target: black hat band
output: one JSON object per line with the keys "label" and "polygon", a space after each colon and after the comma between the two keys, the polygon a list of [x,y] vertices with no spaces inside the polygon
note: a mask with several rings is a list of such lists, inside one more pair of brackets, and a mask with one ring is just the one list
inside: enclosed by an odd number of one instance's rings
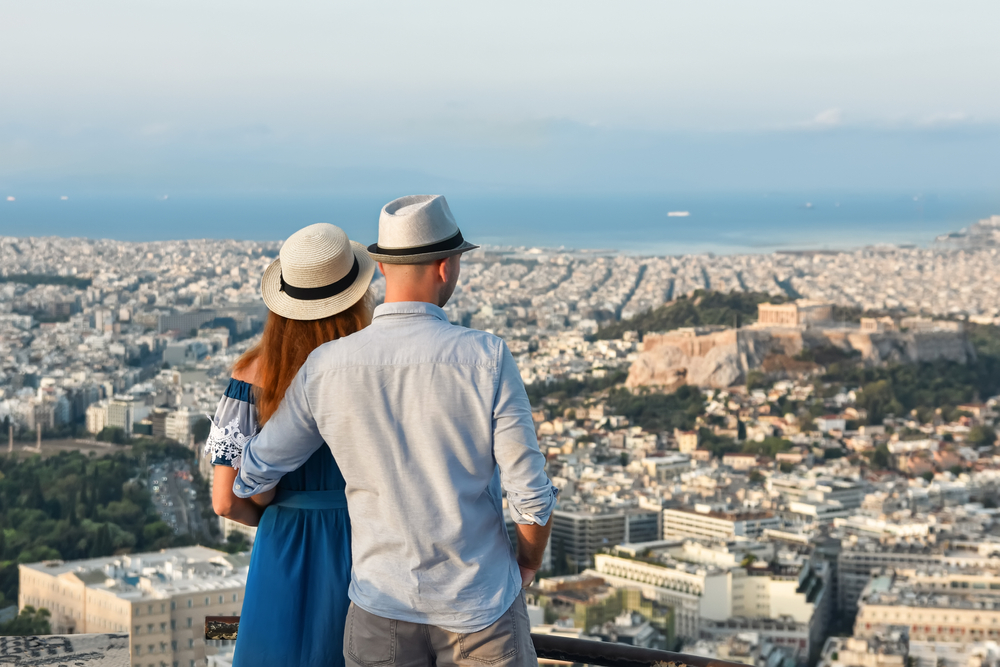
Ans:
{"label": "black hat band", "polygon": [[360,265],[355,254],[353,266],[346,276],[332,284],[313,288],[304,288],[292,286],[285,282],[282,273],[280,277],[280,291],[295,299],[306,301],[320,300],[335,296],[345,291],[353,285],[360,272]]}
{"label": "black hat band", "polygon": [[459,248],[465,242],[460,230],[451,237],[442,241],[427,245],[407,248],[391,249],[382,248],[376,243],[369,247],[369,252],[376,254],[391,256],[403,256],[434,253],[452,250]]}

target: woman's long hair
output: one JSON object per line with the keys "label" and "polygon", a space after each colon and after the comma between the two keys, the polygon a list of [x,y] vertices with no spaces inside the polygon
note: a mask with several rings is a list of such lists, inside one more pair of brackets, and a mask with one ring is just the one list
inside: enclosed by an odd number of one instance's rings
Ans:
{"label": "woman's long hair", "polygon": [[306,321],[289,319],[270,311],[260,342],[241,356],[234,365],[233,372],[250,372],[256,377],[253,383],[258,422],[261,426],[275,413],[294,377],[311,352],[324,343],[355,333],[371,323],[374,298],[370,289],[359,301],[344,311],[323,319]]}

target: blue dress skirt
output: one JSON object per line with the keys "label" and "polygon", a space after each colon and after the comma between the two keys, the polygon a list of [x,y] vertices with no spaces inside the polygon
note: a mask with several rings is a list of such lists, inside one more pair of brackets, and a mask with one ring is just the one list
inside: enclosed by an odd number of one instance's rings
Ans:
{"label": "blue dress skirt", "polygon": [[[274,502],[266,508],[258,526],[252,552],[233,663],[234,667],[276,667],[280,666],[323,667],[343,665],[343,634],[349,603],[348,594],[351,572],[351,530],[344,493],[345,481],[328,447],[323,446],[300,468],[284,476],[278,485]],[[231,379],[218,410],[207,446],[214,465],[238,465],[241,440],[258,430],[250,384]]]}

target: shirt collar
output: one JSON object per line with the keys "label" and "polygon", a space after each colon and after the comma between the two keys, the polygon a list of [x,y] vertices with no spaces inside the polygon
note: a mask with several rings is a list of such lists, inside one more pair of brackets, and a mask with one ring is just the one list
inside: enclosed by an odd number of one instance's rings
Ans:
{"label": "shirt collar", "polygon": [[397,315],[427,315],[448,322],[447,314],[439,307],[430,303],[424,302],[410,302],[399,302],[385,303],[376,307],[373,314],[373,319],[377,319],[384,316]]}

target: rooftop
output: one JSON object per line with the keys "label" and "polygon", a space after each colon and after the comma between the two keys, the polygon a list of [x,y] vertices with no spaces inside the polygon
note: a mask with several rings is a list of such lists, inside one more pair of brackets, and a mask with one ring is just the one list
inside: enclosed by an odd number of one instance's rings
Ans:
{"label": "rooftop", "polygon": [[238,588],[245,586],[249,554],[232,555],[202,546],[192,546],[162,550],[155,552],[70,561],[45,561],[21,565],[21,567],[56,577],[72,576],[84,583],[88,588],[108,591],[120,598],[132,600],[161,599],[191,593]]}

